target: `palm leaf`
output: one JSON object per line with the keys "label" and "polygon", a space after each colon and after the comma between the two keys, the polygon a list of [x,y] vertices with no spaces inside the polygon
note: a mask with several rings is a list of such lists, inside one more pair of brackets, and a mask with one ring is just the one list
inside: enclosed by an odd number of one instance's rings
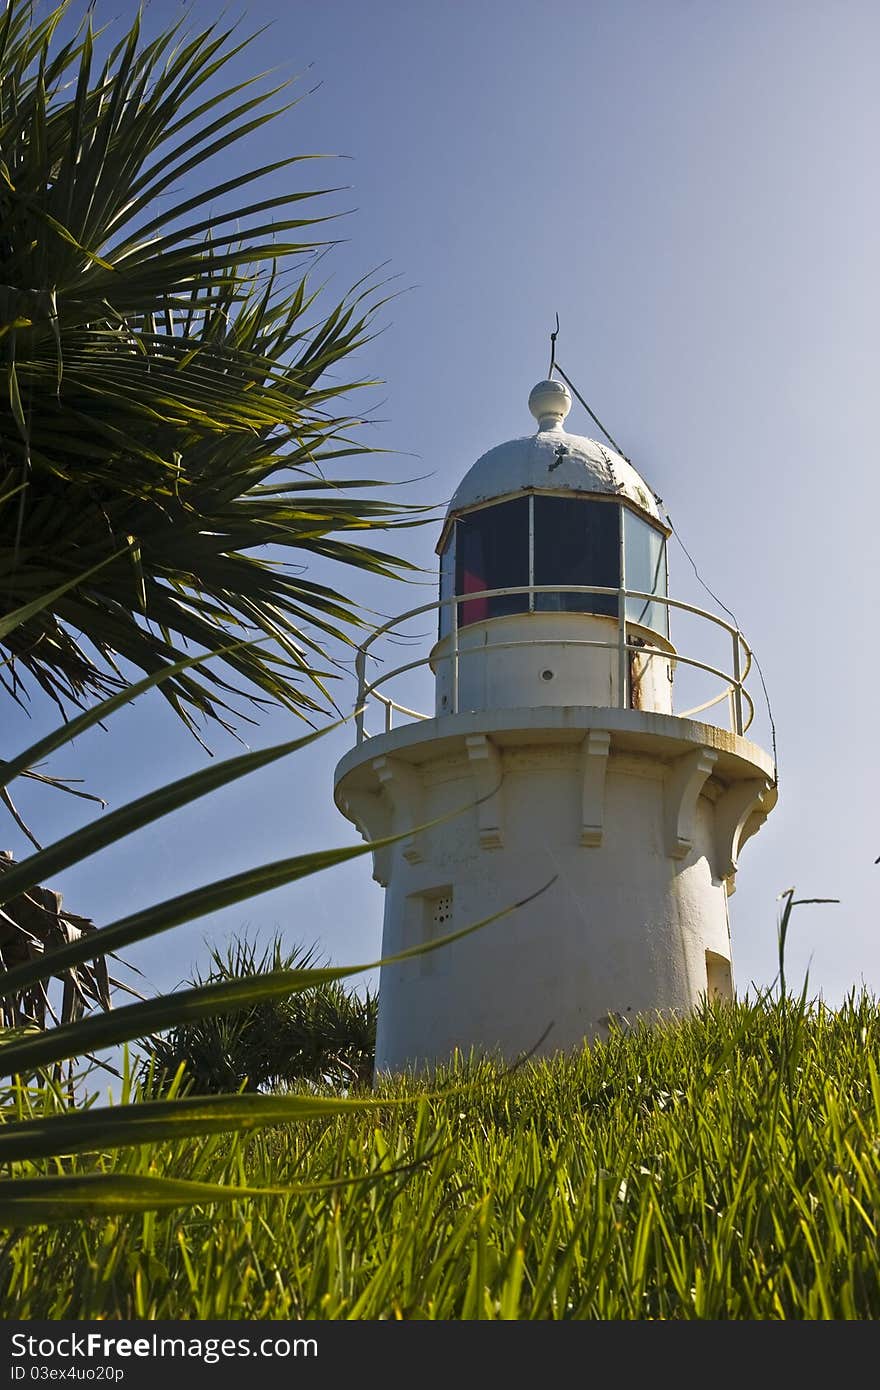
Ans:
{"label": "palm leaf", "polygon": [[235,1129],[241,1132],[268,1126],[341,1115],[387,1104],[381,1099],[306,1095],[282,1096],[251,1093],[239,1095],[198,1096],[72,1111],[0,1125],[0,1162],[32,1160],[77,1152],[100,1152],[147,1143],[203,1137]]}
{"label": "palm leaf", "polygon": [[242,754],[177,780],[126,805],[75,831],[6,871],[0,881],[0,904],[17,893],[27,891],[47,876],[82,862],[96,852],[164,816],[240,778],[265,767],[299,749],[304,748],[337,726],[333,725],[272,747]]}
{"label": "palm leaf", "polygon": [[377,1175],[363,1174],[351,1179],[340,1178],[320,1182],[257,1187],[211,1183],[148,1175],[117,1173],[87,1173],[73,1176],[44,1176],[0,1182],[0,1227],[13,1228],[109,1215],[153,1211],[185,1206],[228,1203],[247,1198],[302,1195],[332,1191],[341,1187],[377,1181]]}
{"label": "palm leaf", "polygon": [[[555,881],[555,877],[533,894],[455,932],[379,960],[352,966],[270,971],[260,976],[212,983],[116,1009],[111,1013],[91,1017],[45,1032],[0,1041],[0,1074],[9,1076],[30,1071],[173,1027],[178,1023],[234,1011],[271,999],[281,998],[441,949],[490,925],[533,900]],[[399,836],[333,853],[350,857],[404,838]],[[308,872],[316,872],[324,864],[316,864]],[[316,861],[324,856],[302,856]],[[99,939],[105,936],[106,930],[95,934]],[[88,945],[94,948],[94,936]]]}

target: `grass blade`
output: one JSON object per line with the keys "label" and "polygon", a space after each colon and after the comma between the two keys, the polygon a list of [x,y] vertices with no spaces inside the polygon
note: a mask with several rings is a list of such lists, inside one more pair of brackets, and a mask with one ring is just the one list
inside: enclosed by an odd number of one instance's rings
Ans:
{"label": "grass blade", "polygon": [[202,1204],[227,1203],[247,1199],[315,1193],[370,1180],[367,1176],[355,1179],[261,1187],[238,1186],[147,1175],[91,1173],[73,1176],[54,1176],[14,1179],[0,1183],[0,1227],[13,1228],[38,1224],[87,1219],[114,1214],[128,1214]]}
{"label": "grass blade", "polygon": [[234,1130],[241,1133],[261,1127],[347,1114],[389,1103],[370,1097],[356,1099],[311,1095],[280,1096],[249,1093],[178,1098],[67,1112],[0,1126],[0,1162],[21,1161],[85,1151],[103,1151],[150,1142],[174,1141]]}

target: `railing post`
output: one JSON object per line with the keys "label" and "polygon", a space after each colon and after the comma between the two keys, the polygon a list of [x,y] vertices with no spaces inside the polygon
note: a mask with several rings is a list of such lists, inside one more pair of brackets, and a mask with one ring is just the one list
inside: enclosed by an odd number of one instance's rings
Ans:
{"label": "railing post", "polygon": [[744,728],[743,713],[742,684],[740,642],[740,635],[738,631],[733,636],[733,675],[734,679],[733,692],[734,726],[733,730],[737,735],[742,736]]}
{"label": "railing post", "polygon": [[625,709],[629,707],[629,657],[626,636],[626,591],[622,588],[619,592],[618,609],[618,701],[620,708]]}
{"label": "railing post", "polygon": [[626,586],[624,508],[619,507],[619,579],[620,587],[618,593],[618,702],[621,709],[629,708],[629,660],[626,636]]}
{"label": "railing post", "polygon": [[358,745],[362,743],[364,736],[364,711],[365,671],[366,655],[362,647],[358,649],[355,661],[355,669],[358,687],[355,708],[356,741]]}
{"label": "railing post", "polygon": [[392,731],[393,721],[392,713],[393,707],[390,701],[387,701],[385,705],[385,733]]}
{"label": "railing post", "polygon": [[452,606],[451,642],[452,682],[452,713],[456,715],[459,711],[459,613],[458,595],[454,594]]}

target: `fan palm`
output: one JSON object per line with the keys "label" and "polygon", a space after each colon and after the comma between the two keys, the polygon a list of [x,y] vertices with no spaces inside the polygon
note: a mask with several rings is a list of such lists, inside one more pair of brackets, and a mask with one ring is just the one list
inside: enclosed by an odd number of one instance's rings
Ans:
{"label": "fan palm", "polygon": [[[413,523],[412,510],[361,494],[369,482],[332,476],[340,460],[370,452],[352,436],[358,422],[342,402],[360,382],[349,367],[334,374],[370,336],[379,290],[361,285],[327,312],[319,312],[309,277],[327,220],[314,203],[332,189],[278,188],[278,173],[300,171],[304,155],[229,172],[230,151],[289,107],[273,102],[280,88],[254,93],[253,81],[226,80],[227,65],[246,45],[217,27],[186,37],[178,27],[146,42],[138,19],[98,65],[91,4],[80,28],[70,36],[70,0],[35,24],[30,6],[10,0],[0,20],[0,341],[7,399],[0,411],[0,614],[59,587],[58,598],[5,636],[7,690],[19,700],[33,680],[64,708],[124,687],[127,669],[152,674],[177,665],[186,648],[223,651],[213,663],[172,672],[160,688],[190,728],[205,719],[234,722],[233,691],[251,707],[268,699],[305,715],[327,706],[325,649],[359,619],[355,601],[304,572],[315,556],[383,574],[400,573],[406,564],[366,543],[364,532]],[[243,203],[239,190],[269,180],[270,191]],[[212,182],[205,167],[222,153],[224,180]],[[260,645],[230,642],[230,634],[268,639]]]}

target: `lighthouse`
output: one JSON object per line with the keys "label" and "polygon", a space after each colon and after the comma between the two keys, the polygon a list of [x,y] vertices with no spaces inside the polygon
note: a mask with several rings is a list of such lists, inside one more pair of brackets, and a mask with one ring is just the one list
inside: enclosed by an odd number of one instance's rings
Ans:
{"label": "lighthouse", "polygon": [[[530,899],[464,939],[381,969],[376,1071],[430,1068],[460,1051],[515,1058],[572,1049],[636,1020],[685,1015],[703,999],[730,1000],[734,987],[728,905],[743,844],[760,828],[776,801],[774,760],[748,736],[755,707],[748,689],[753,659],[745,636],[726,618],[673,598],[668,591],[667,544],[670,532],[657,497],[629,461],[603,444],[564,429],[572,398],[561,380],[540,381],[528,397],[537,430],[489,449],[467,471],[451,500],[439,540],[439,594],[372,632],[358,654],[357,741],[335,769],[335,802],[367,840],[397,839],[373,852],[373,875],[385,890],[383,957],[428,943]],[[416,710],[406,696],[421,668],[433,676],[434,709]],[[681,698],[703,681],[696,705]]]}

